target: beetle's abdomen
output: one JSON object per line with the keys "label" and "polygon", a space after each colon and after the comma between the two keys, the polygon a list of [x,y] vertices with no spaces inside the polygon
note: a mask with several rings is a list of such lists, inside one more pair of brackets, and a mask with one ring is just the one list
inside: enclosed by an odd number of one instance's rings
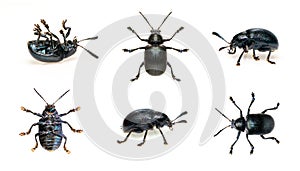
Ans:
{"label": "beetle's abdomen", "polygon": [[250,29],[246,31],[249,38],[255,41],[255,43],[253,47],[252,48],[256,50],[263,51],[269,51],[269,50],[273,51],[277,49],[278,49],[279,44],[277,39],[275,35],[271,32],[265,29],[255,28],[254,29]]}
{"label": "beetle's abdomen", "polygon": [[157,76],[162,74],[165,72],[167,64],[167,54],[165,49],[161,47],[157,46],[159,47],[151,47],[145,50],[144,57],[144,59],[145,69],[147,73],[153,76]]}
{"label": "beetle's abdomen", "polygon": [[263,114],[251,114],[249,115],[248,115],[246,123],[247,123],[247,131],[249,135],[261,135],[270,133],[273,129],[275,125],[274,119],[269,115]]}
{"label": "beetle's abdomen", "polygon": [[62,137],[54,134],[52,133],[47,133],[49,134],[40,135],[39,138],[41,145],[43,148],[49,151],[53,151],[59,148],[60,145],[62,141]]}

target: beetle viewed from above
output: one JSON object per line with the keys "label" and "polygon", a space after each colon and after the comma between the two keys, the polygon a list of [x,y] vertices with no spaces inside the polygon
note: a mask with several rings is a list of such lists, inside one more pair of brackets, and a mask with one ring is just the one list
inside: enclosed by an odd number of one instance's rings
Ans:
{"label": "beetle viewed from above", "polygon": [[75,129],[66,121],[61,120],[61,116],[62,117],[69,114],[69,113],[74,112],[80,110],[80,106],[74,109],[69,110],[67,113],[59,114],[58,113],[54,105],[57,101],[61,99],[64,95],[68,93],[70,90],[67,91],[63,94],[52,104],[48,104],[44,98],[40,95],[36,89],[34,89],[37,94],[46,102],[45,110],[41,113],[43,114],[33,112],[30,110],[22,106],[20,110],[31,113],[41,118],[38,122],[34,123],[27,132],[22,132],[18,135],[22,136],[31,134],[31,131],[34,126],[38,126],[38,133],[35,134],[35,141],[36,143],[32,150],[34,152],[38,146],[37,136],[38,138],[39,136],[39,141],[42,147],[47,150],[49,151],[53,151],[57,149],[58,149],[61,144],[63,137],[65,140],[63,148],[69,155],[70,151],[66,148],[67,137],[63,134],[62,125],[63,124],[67,124],[71,130],[75,133],[81,133],[84,131]]}
{"label": "beetle viewed from above", "polygon": [[162,35],[159,33],[161,32],[160,28],[167,19],[171,14],[172,12],[169,13],[165,18],[158,28],[156,29],[153,28],[145,16],[140,12],[139,12],[151,28],[151,33],[148,39],[142,39],[131,27],[127,27],[128,31],[129,30],[137,36],[140,40],[148,43],[148,45],[143,47],[139,47],[134,49],[123,49],[124,52],[128,52],[130,53],[135,51],[139,49],[143,49],[145,50],[144,55],[144,63],[143,61],[139,68],[138,73],[135,78],[131,79],[131,81],[134,81],[138,79],[140,75],[140,71],[143,66],[145,66],[145,68],[146,72],[152,76],[158,76],[164,73],[166,69],[167,66],[169,66],[171,70],[171,74],[173,79],[179,81],[181,80],[177,78],[176,78],[173,72],[172,66],[171,65],[167,60],[167,49],[171,49],[180,52],[186,52],[189,50],[187,49],[179,49],[171,47],[164,46],[163,43],[172,40],[174,36],[182,30],[184,29],[184,27],[180,27],[171,37],[167,39],[163,39]]}
{"label": "beetle viewed from above", "polygon": [[223,47],[222,47],[218,50],[220,51],[226,48],[229,48],[228,53],[231,54],[235,54],[236,52],[236,48],[242,48],[243,50],[239,57],[236,65],[238,66],[240,65],[240,61],[244,53],[248,53],[248,51],[252,49],[253,51],[253,58],[256,60],[260,60],[259,56],[256,56],[255,51],[256,50],[260,51],[261,52],[269,52],[267,57],[267,61],[272,64],[276,64],[274,63],[276,62],[270,61],[270,57],[271,53],[272,52],[278,49],[279,44],[277,39],[275,35],[271,32],[265,29],[259,28],[252,28],[238,34],[234,36],[231,42],[226,41],[222,36],[215,32],[212,32],[212,34],[220,38],[230,45]]}
{"label": "beetle viewed from above", "polygon": [[279,145],[279,141],[274,137],[266,137],[263,135],[270,133],[273,129],[275,125],[274,119],[269,115],[265,113],[270,110],[275,110],[279,107],[279,103],[278,102],[276,107],[266,109],[260,113],[254,114],[250,114],[250,109],[252,105],[255,100],[255,96],[253,92],[252,94],[252,99],[250,104],[248,108],[248,111],[246,117],[247,118],[243,117],[242,111],[237,105],[233,99],[234,98],[230,97],[231,102],[237,107],[240,112],[240,116],[239,118],[235,120],[233,119],[231,120],[216,108],[217,111],[230,122],[231,122],[231,124],[225,127],[215,134],[214,137],[216,136],[225,129],[229,127],[234,128],[238,131],[238,133],[236,139],[232,145],[231,144],[230,153],[231,155],[235,144],[238,140],[240,136],[241,132],[247,131],[246,132],[246,137],[251,147],[250,155],[251,153],[252,155],[254,148],[248,137],[248,135],[260,135],[264,140],[268,139],[275,140]]}
{"label": "beetle viewed from above", "polygon": [[[68,36],[70,35],[71,29],[70,27],[66,27],[65,23],[66,25],[67,20],[62,20],[62,25],[63,29],[67,31],[66,35],[63,30],[60,30],[60,34],[61,34],[63,38],[63,42],[61,42],[59,38],[55,34],[51,32],[49,26],[44,19],[41,19],[41,22],[47,30],[48,31],[43,33],[41,28],[40,28],[39,24],[34,24],[34,34],[38,36],[36,40],[29,41],[28,43],[28,47],[29,51],[33,58],[40,61],[45,62],[58,62],[73,55],[76,51],[78,46],[82,48],[88,52],[91,55],[96,58],[98,58],[98,56],[84,47],[78,44],[79,42],[87,40],[94,40],[98,38],[98,36],[88,38],[78,41],[76,36],[73,40],[67,40]],[[45,38],[42,41],[41,38]]]}
{"label": "beetle viewed from above", "polygon": [[176,124],[177,123],[187,123],[187,121],[186,120],[182,120],[175,122],[176,120],[184,115],[188,114],[187,113],[186,111],[182,113],[172,121],[169,118],[166,114],[150,109],[138,109],[128,114],[125,119],[124,119],[122,128],[125,133],[128,133],[125,139],[121,141],[122,140],[117,140],[118,143],[124,143],[128,138],[132,132],[137,133],[142,133],[145,131],[144,137],[142,142],[137,145],[141,146],[145,143],[148,130],[152,130],[155,127],[159,130],[164,142],[164,144],[168,144],[164,135],[160,128],[167,126],[172,130],[172,126]]}

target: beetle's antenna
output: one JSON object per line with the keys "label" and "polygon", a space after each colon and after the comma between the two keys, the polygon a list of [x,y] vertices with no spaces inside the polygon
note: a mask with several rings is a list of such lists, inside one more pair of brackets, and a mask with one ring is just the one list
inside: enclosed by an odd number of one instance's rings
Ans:
{"label": "beetle's antenna", "polygon": [[214,137],[218,135],[220,133],[225,129],[231,126],[232,125],[229,125],[227,126],[222,129],[217,133],[214,135]]}
{"label": "beetle's antenna", "polygon": [[94,36],[96,37],[92,37],[80,40],[81,41],[77,41],[77,43],[87,40],[93,40],[98,39],[98,36]]}
{"label": "beetle's antenna", "polygon": [[66,94],[71,90],[68,90],[58,98],[52,105],[53,105],[59,100]]}
{"label": "beetle's antenna", "polygon": [[34,88],[34,91],[42,98],[44,102],[48,105],[47,101],[42,97],[38,91]]}
{"label": "beetle's antenna", "polygon": [[151,28],[153,31],[154,29],[149,22],[145,16],[140,12],[139,12],[146,21]]}
{"label": "beetle's antenna", "polygon": [[187,121],[186,120],[182,120],[177,122],[173,122],[184,115],[185,115],[189,112],[186,111],[182,113],[173,120],[171,121],[173,125],[176,123],[187,123]]}
{"label": "beetle's antenna", "polygon": [[160,30],[160,28],[171,14],[173,12],[171,11],[165,18],[161,24],[158,28],[157,30]]}
{"label": "beetle's antenna", "polygon": [[88,52],[89,54],[98,59],[99,57],[95,54],[89,50],[82,46],[78,44],[76,45],[82,48]]}
{"label": "beetle's antenna", "polygon": [[226,47],[222,47],[218,50],[220,51],[226,48],[227,48],[231,46],[224,46]]}
{"label": "beetle's antenna", "polygon": [[215,32],[212,32],[212,34],[220,38],[226,42],[226,43],[230,44],[230,42],[229,42],[222,37],[222,36]]}
{"label": "beetle's antenna", "polygon": [[215,108],[218,112],[230,122],[232,121],[220,111],[216,108]]}

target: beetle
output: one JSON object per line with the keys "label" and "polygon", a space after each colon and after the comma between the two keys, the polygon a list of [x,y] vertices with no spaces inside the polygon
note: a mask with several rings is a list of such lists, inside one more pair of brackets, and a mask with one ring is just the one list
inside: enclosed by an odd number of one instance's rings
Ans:
{"label": "beetle", "polygon": [[232,38],[231,43],[226,40],[219,34],[215,32],[212,32],[212,34],[220,38],[230,45],[228,46],[222,47],[218,50],[220,51],[226,48],[229,48],[228,51],[229,54],[235,54],[236,50],[237,47],[243,49],[243,51],[240,55],[239,57],[236,65],[238,66],[240,65],[240,61],[244,53],[248,53],[248,51],[252,49],[253,51],[253,57],[256,61],[260,59],[258,55],[257,57],[254,50],[257,50],[261,52],[269,52],[267,57],[267,61],[272,64],[276,64],[274,63],[276,62],[270,61],[270,56],[273,51],[277,50],[279,45],[278,41],[276,37],[273,33],[268,30],[261,28],[252,28],[237,34]]}
{"label": "beetle", "polygon": [[[67,40],[67,39],[70,34],[71,28],[66,26],[65,23],[66,25],[67,20],[62,20],[62,25],[63,29],[67,31],[66,35],[63,30],[60,30],[60,33],[63,37],[63,42],[61,42],[59,38],[53,33],[50,31],[49,26],[44,19],[41,19],[41,22],[47,30],[47,32],[43,33],[42,34],[42,30],[39,25],[40,24],[34,24],[34,34],[38,36],[36,40],[29,41],[27,44],[28,45],[28,49],[32,57],[39,61],[46,62],[58,62],[73,55],[76,51],[78,46],[84,49],[85,50],[94,57],[98,59],[98,56],[92,52],[80,45],[78,43],[82,41],[89,40],[94,40],[98,38],[98,36],[88,38],[78,41],[76,35],[73,40]],[[46,39],[44,40],[40,40],[41,37]]]}
{"label": "beetle", "polygon": [[248,137],[250,135],[260,135],[264,140],[268,139],[275,140],[278,144],[281,142],[274,137],[266,137],[263,135],[270,133],[273,129],[275,125],[274,119],[269,115],[265,113],[270,110],[275,110],[279,108],[280,103],[277,103],[276,107],[266,109],[260,113],[254,114],[250,114],[250,109],[252,105],[255,100],[255,95],[252,91],[252,99],[250,104],[248,108],[248,111],[246,117],[247,118],[243,117],[242,110],[237,105],[233,99],[234,98],[230,97],[231,102],[237,107],[240,112],[240,116],[239,118],[235,120],[233,119],[231,120],[216,108],[217,111],[230,122],[231,122],[231,124],[225,127],[215,134],[214,137],[215,137],[221,132],[228,127],[235,128],[238,132],[236,139],[232,145],[231,146],[230,150],[230,154],[232,154],[233,148],[240,136],[241,132],[247,131],[246,132],[246,137],[251,147],[250,155],[251,154],[253,154],[254,147],[250,141]]}
{"label": "beetle", "polygon": [[63,124],[67,124],[71,130],[75,133],[81,133],[84,131],[82,130],[77,130],[72,127],[67,121],[61,120],[61,116],[62,117],[76,111],[80,110],[80,107],[75,108],[68,111],[67,113],[59,114],[56,109],[54,105],[57,101],[61,99],[64,95],[68,93],[70,90],[68,90],[63,94],[52,104],[48,104],[46,101],[34,87],[34,91],[43,99],[46,104],[45,108],[42,114],[33,112],[30,110],[22,106],[21,110],[26,112],[33,113],[32,114],[41,118],[38,122],[31,125],[30,129],[26,132],[22,132],[18,135],[23,136],[28,135],[32,132],[31,131],[34,126],[38,126],[38,133],[35,134],[35,139],[36,145],[31,149],[33,153],[34,152],[38,146],[37,136],[38,138],[39,136],[39,141],[42,147],[47,150],[49,151],[53,151],[57,149],[58,149],[61,144],[62,140],[63,137],[65,140],[63,147],[65,151],[69,154],[70,152],[71,151],[66,148],[67,137],[63,134],[62,125]]}
{"label": "beetle", "polygon": [[145,131],[144,137],[142,142],[137,145],[141,146],[145,143],[148,130],[152,130],[155,126],[159,131],[163,138],[164,144],[168,144],[164,135],[160,128],[167,126],[172,130],[172,126],[176,124],[177,123],[187,123],[187,121],[186,120],[182,120],[175,122],[176,120],[184,115],[188,114],[187,113],[186,111],[182,113],[177,117],[173,120],[171,121],[167,115],[161,112],[155,111],[151,109],[138,109],[128,114],[124,119],[122,128],[125,133],[128,133],[125,139],[121,141],[122,140],[117,140],[118,144],[124,143],[128,138],[132,132],[138,133],[142,133]]}
{"label": "beetle", "polygon": [[138,73],[135,78],[131,79],[131,81],[134,81],[138,79],[140,75],[140,71],[143,66],[145,66],[145,68],[146,72],[152,76],[157,76],[162,75],[165,71],[168,65],[171,70],[172,78],[175,80],[180,81],[180,79],[176,78],[173,72],[172,66],[171,65],[167,60],[167,49],[171,49],[180,52],[180,53],[189,51],[187,50],[189,49],[179,49],[171,47],[164,46],[163,43],[172,40],[174,36],[182,30],[184,29],[184,27],[180,27],[172,36],[171,38],[167,39],[163,39],[162,35],[159,33],[161,32],[160,28],[167,19],[171,14],[172,12],[169,13],[165,18],[158,28],[156,29],[153,28],[145,16],[140,12],[139,12],[151,28],[151,33],[148,39],[142,39],[131,27],[127,27],[127,29],[131,31],[133,33],[142,41],[144,41],[148,43],[148,45],[143,47],[139,47],[134,49],[123,49],[124,52],[128,52],[130,53],[140,49],[144,49],[144,61],[139,67]]}

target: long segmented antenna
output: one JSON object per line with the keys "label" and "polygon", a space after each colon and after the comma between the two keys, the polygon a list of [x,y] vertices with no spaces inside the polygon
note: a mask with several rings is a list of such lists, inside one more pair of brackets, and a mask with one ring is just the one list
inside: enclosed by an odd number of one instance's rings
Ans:
{"label": "long segmented antenna", "polygon": [[71,90],[68,90],[58,98],[52,105],[53,105],[59,100],[66,94]]}
{"label": "long segmented antenna", "polygon": [[171,14],[173,12],[171,11],[165,18],[161,24],[158,28],[157,30],[160,30],[160,28]]}
{"label": "long segmented antenna", "polygon": [[34,88],[34,91],[42,98],[44,102],[48,105],[47,101],[42,97],[38,91]]}
{"label": "long segmented antenna", "polygon": [[219,34],[215,32],[212,32],[212,34],[220,38],[226,42],[226,43],[230,44],[231,43],[226,40]]}
{"label": "long segmented antenna", "polygon": [[93,40],[98,39],[98,36],[94,36],[96,37],[92,37],[84,39],[78,41],[77,43],[87,40]]}
{"label": "long segmented antenna", "polygon": [[187,123],[187,121],[186,120],[182,120],[177,122],[173,122],[175,121],[179,118],[187,114],[189,112],[186,111],[182,113],[173,120],[171,121],[173,125],[176,123]]}
{"label": "long segmented antenna", "polygon": [[221,133],[223,130],[231,126],[232,125],[229,125],[227,126],[222,129],[217,133],[214,135],[214,137]]}
{"label": "long segmented antenna", "polygon": [[230,122],[232,121],[226,116],[224,115],[226,114],[224,114],[216,108],[215,108],[218,112]]}
{"label": "long segmented antenna", "polygon": [[154,29],[150,23],[149,22],[147,18],[140,12],[139,12],[146,21],[153,31]]}
{"label": "long segmented antenna", "polygon": [[89,54],[98,59],[99,57],[95,54],[89,50],[82,46],[78,44],[76,45],[82,48],[88,52]]}

